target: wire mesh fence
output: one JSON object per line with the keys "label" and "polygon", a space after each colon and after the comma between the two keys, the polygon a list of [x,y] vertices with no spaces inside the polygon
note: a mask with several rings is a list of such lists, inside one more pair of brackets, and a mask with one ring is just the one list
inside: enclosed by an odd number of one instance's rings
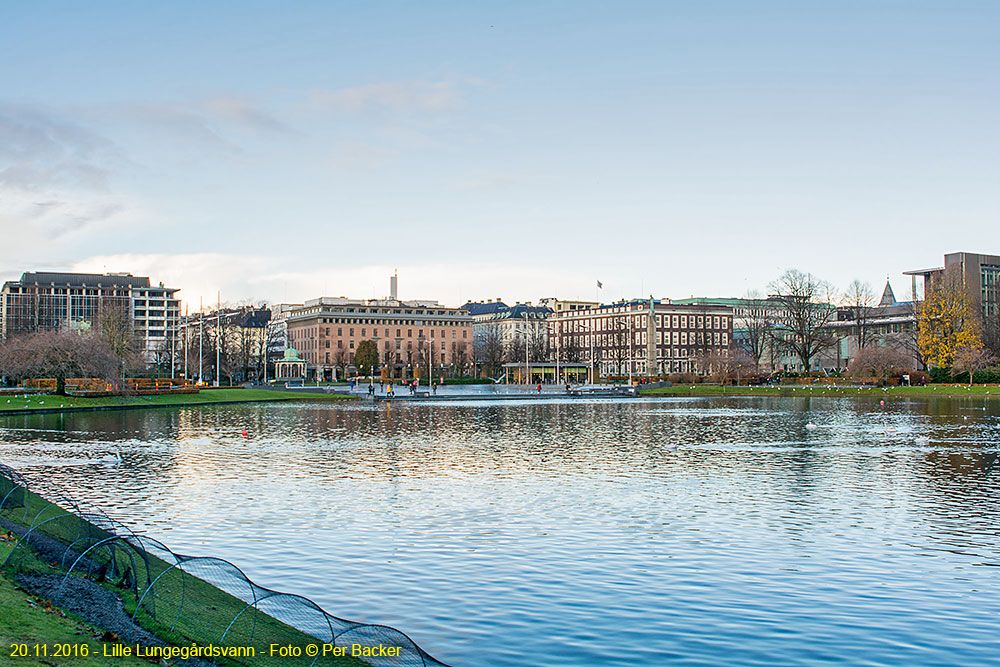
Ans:
{"label": "wire mesh fence", "polygon": [[128,623],[119,623],[117,632],[123,640],[151,642],[163,646],[200,647],[189,664],[265,666],[368,665],[375,667],[446,667],[395,628],[346,620],[329,614],[308,598],[260,587],[233,564],[221,558],[188,556],[176,553],[157,540],[137,534],[99,509],[79,501],[50,480],[30,478],[0,463],[0,526],[18,537],[3,565],[7,575],[47,595],[60,607],[110,590],[123,601]]}

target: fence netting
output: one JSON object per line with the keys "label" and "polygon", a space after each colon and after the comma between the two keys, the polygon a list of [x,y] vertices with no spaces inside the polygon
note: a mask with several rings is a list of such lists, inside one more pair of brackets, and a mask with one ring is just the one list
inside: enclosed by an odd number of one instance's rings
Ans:
{"label": "fence netting", "polygon": [[[71,609],[73,604],[106,604],[101,601],[122,599],[129,624],[118,624],[116,632],[126,641],[148,641],[165,646],[255,647],[254,655],[218,655],[182,664],[267,666],[350,665],[381,667],[448,667],[417,646],[407,635],[391,627],[346,620],[329,614],[306,597],[268,589],[254,583],[239,568],[222,558],[188,556],[174,552],[158,540],[137,534],[99,509],[78,500],[52,481],[30,478],[0,463],[0,526],[17,538],[3,565],[7,575],[33,590],[44,591],[54,604]],[[271,646],[287,647],[275,654]]]}

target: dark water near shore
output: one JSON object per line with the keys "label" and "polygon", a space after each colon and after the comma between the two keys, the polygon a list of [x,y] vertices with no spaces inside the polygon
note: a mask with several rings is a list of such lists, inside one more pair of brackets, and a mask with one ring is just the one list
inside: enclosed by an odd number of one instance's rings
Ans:
{"label": "dark water near shore", "polygon": [[[317,405],[258,405],[0,418],[0,461],[31,475],[44,475],[182,553],[227,557],[263,586],[306,595],[337,616],[396,626],[437,657],[456,666],[717,665],[1000,665],[1000,405],[979,400],[891,400],[887,406],[856,398],[718,398],[669,400]],[[115,450],[124,458],[118,467],[97,460]]]}

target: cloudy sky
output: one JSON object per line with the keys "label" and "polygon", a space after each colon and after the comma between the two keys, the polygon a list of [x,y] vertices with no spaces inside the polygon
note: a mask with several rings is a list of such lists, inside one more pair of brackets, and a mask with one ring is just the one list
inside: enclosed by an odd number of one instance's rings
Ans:
{"label": "cloudy sky", "polygon": [[402,298],[436,298],[453,306],[470,299],[592,298],[599,278],[606,301],[626,296],[739,296],[795,266],[843,287],[857,277],[880,289],[889,274],[900,297],[909,288],[900,271],[939,264],[943,253],[959,250],[1000,253],[1000,124],[1000,3],[990,0],[607,2],[134,2],[0,2],[0,279],[14,279],[26,270],[130,271],[180,288],[186,301],[259,299],[296,301],[323,295],[369,297],[387,294],[389,273],[398,266]]}

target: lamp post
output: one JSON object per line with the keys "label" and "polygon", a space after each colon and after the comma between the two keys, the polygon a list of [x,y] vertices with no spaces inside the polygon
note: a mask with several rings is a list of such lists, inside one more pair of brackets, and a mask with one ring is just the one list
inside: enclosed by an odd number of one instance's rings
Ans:
{"label": "lamp post", "polygon": [[523,314],[524,318],[525,355],[525,384],[527,385],[529,382],[530,369],[529,364],[529,352],[528,329],[528,313],[526,309]]}
{"label": "lamp post", "polygon": [[587,321],[587,338],[590,339],[590,384],[594,384],[595,377],[594,376],[594,318],[592,313],[590,317]]}
{"label": "lamp post", "polygon": [[200,297],[199,328],[199,364],[198,385],[200,386],[203,382],[203,349],[204,327],[203,299]]}

